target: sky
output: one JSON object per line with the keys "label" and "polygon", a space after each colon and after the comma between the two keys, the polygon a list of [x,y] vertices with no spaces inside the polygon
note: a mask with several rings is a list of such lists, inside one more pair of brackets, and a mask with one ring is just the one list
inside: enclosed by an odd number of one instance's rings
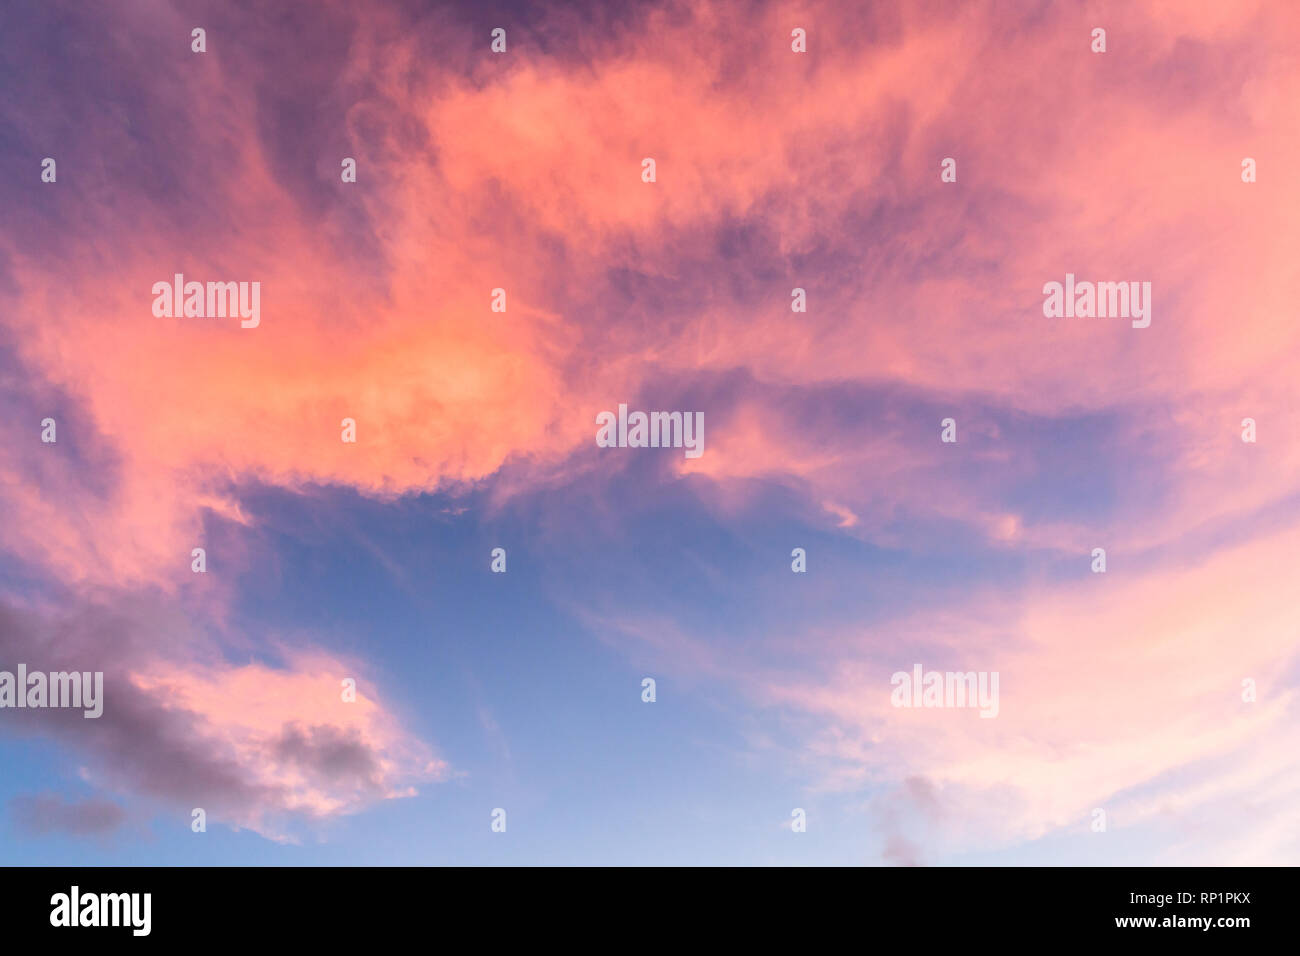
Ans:
{"label": "sky", "polygon": [[[1300,861],[1300,621],[1294,593],[1300,541],[1300,224],[1300,8],[1286,0],[1092,2],[520,3],[16,2],[0,7],[0,670],[103,672],[103,716],[68,708],[0,708],[0,863],[80,865],[1294,865]],[[620,408],[703,416],[703,451],[603,441],[598,417]],[[184,281],[258,283],[257,321],[160,308],[157,287]],[[901,706],[896,683],[915,671],[996,679],[997,707]],[[1147,316],[1053,314],[1049,283],[1136,282]]]}

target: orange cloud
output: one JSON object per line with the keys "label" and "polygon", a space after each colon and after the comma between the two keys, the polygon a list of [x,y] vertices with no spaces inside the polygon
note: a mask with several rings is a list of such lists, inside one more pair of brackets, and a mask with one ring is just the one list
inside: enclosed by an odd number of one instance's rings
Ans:
{"label": "orange cloud", "polygon": [[[5,324],[26,373],[68,399],[58,447],[39,446],[25,425],[0,466],[0,548],[80,588],[175,588],[210,516],[248,523],[236,495],[240,483],[336,483],[379,497],[480,483],[518,464],[563,477],[594,434],[590,412],[649,390],[683,392],[742,371],[755,390],[710,390],[708,451],[676,466],[729,508],[751,479],[786,481],[844,534],[881,535],[900,509],[968,523],[1001,547],[1079,549],[1102,531],[1121,552],[1180,545],[1185,531],[1250,523],[1292,493],[1300,472],[1295,355],[1299,184],[1284,171],[1300,147],[1295,7],[1254,1],[1224,15],[1221,4],[1092,5],[1111,22],[1111,52],[1092,56],[1081,14],[994,18],[998,3],[865,14],[825,2],[801,10],[812,53],[789,53],[790,12],[705,3],[665,4],[561,57],[525,48],[505,66],[422,58],[423,35],[388,14],[360,24],[344,74],[321,101],[340,131],[314,167],[285,162],[265,138],[266,92],[217,55],[188,71],[165,59],[150,83],[155,152],[170,156],[182,189],[121,175],[91,190],[92,160],[40,195],[61,255],[6,236]],[[911,741],[899,762],[975,792],[1015,777],[1031,835],[1075,818],[1083,806],[1198,758],[1274,738],[1288,699],[1278,693],[1243,715],[1199,669],[1223,665],[1274,680],[1284,655],[1279,599],[1286,538],[1213,556],[1202,569],[1116,581],[1100,614],[1081,589],[1027,600],[1006,678],[1038,689],[999,719],[926,736],[915,729],[929,719],[856,703],[853,682],[774,686],[772,697],[831,715],[848,729],[822,747],[861,758],[883,729]],[[881,419],[809,427],[783,393],[840,387],[902,391],[919,401],[1044,418],[1113,413],[1116,457],[1079,466],[1123,472],[1127,453],[1153,448],[1136,479],[1163,482],[1158,508],[1129,507],[1096,522],[1036,522],[966,479],[930,433]],[[144,672],[139,685],[203,719],[210,739],[254,779],[306,813],[347,812],[367,793],[400,794],[405,773],[439,773],[436,761],[392,755],[406,745],[377,707],[292,720],[278,705],[229,702],[318,699],[333,665],[308,664],[301,673],[188,666]],[[1156,311],[1149,330],[1109,320],[1045,320],[1041,285],[1070,271],[1092,278],[1152,280]],[[262,282],[262,325],[253,331],[228,320],[153,318],[149,288],[179,271],[192,278]],[[320,782],[304,762],[332,747],[359,746],[376,761],[353,790]],[[90,130],[107,169],[152,170],[134,133],[111,115]],[[1107,672],[1096,650],[1168,676],[1144,699],[1139,678]],[[49,464],[74,439],[93,447],[103,482],[87,480],[85,462]],[[1023,457],[977,430],[976,461],[1018,467]],[[1254,627],[1228,653],[1209,642],[1205,621],[1227,628]],[[337,181],[341,149],[359,158],[358,183]],[[1236,434],[1243,416],[1259,421],[1260,443],[1246,447]],[[1240,182],[1243,155],[1260,161],[1260,182]],[[939,160],[957,158],[958,183],[939,183]],[[790,313],[791,287],[808,289],[809,312]],[[1151,727],[1144,738],[1125,738],[1119,717]],[[356,419],[358,443],[340,442],[341,419]],[[643,157],[657,159],[658,182],[640,182]],[[1088,721],[1097,700],[1114,701],[1095,730]],[[508,291],[507,312],[488,308],[496,287]],[[1080,621],[1106,622],[1098,639]]]}

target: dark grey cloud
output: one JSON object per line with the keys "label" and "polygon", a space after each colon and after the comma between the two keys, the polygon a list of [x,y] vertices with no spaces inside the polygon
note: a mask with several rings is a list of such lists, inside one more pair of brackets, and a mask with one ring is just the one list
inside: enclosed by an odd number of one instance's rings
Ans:
{"label": "dark grey cloud", "polygon": [[899,786],[873,801],[873,818],[883,841],[880,856],[885,863],[897,866],[926,866],[920,835],[932,836],[932,831],[945,820],[947,813],[938,788],[925,776],[913,775],[904,779]]}
{"label": "dark grey cloud", "polygon": [[287,726],[272,748],[272,755],[279,761],[292,764],[317,776],[324,776],[336,781],[349,779],[378,788],[378,768],[373,752],[362,740],[359,732],[354,727],[346,731],[326,725],[318,725],[304,729],[296,723]]}
{"label": "dark grey cloud", "polygon": [[[170,695],[166,686],[147,686],[131,677],[152,667],[173,665],[187,671],[221,668],[220,637],[203,632],[164,596],[154,593],[118,596],[114,601],[70,598],[61,610],[20,608],[0,597],[0,670],[13,670],[21,662],[32,671],[103,671],[103,716],[88,720],[81,709],[0,709],[0,736],[39,737],[70,750],[90,769],[93,779],[108,790],[122,794],[133,813],[141,803],[185,812],[201,806],[211,821],[223,821],[281,835],[317,812],[304,806],[293,785],[278,783],[280,769],[294,769],[285,779],[305,780],[313,790],[328,792],[354,808],[388,795],[390,769],[357,729],[288,721],[258,750],[237,749],[237,743]],[[15,808],[16,818],[28,832],[49,832],[121,822],[99,804],[85,807],[87,819],[78,824],[78,808],[61,805],[55,797],[23,799]]]}
{"label": "dark grey cloud", "polygon": [[188,807],[201,806],[218,815],[265,803],[274,806],[276,794],[266,787],[252,783],[233,756],[214,751],[197,715],[173,706],[130,680],[132,668],[169,652],[158,645],[157,635],[168,634],[175,653],[200,638],[192,625],[157,599],[122,598],[115,604],[73,602],[57,613],[39,613],[0,601],[0,669],[11,670],[21,662],[32,671],[74,670],[104,673],[103,715],[87,720],[80,709],[7,709],[0,712],[0,735],[48,736],[84,755],[108,783]]}
{"label": "dark grey cloud", "polygon": [[882,855],[885,861],[894,865],[914,867],[923,865],[920,854],[920,849],[916,844],[898,834],[891,834],[886,840]]}
{"label": "dark grey cloud", "polygon": [[13,798],[10,803],[11,819],[19,831],[32,835],[65,834],[76,836],[100,836],[116,831],[127,818],[127,811],[117,804],[100,798],[90,798],[80,801],[66,801],[59,793],[24,794]]}

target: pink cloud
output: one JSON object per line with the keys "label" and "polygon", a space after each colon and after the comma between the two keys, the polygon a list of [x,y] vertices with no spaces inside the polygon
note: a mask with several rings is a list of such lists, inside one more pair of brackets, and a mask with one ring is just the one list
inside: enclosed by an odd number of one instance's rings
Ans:
{"label": "pink cloud", "polygon": [[196,719],[202,745],[227,756],[245,774],[250,784],[278,795],[273,806],[259,804],[243,808],[231,822],[263,831],[272,812],[297,812],[318,817],[354,812],[378,800],[415,796],[415,782],[444,779],[450,768],[424,745],[402,730],[392,713],[358,688],[354,701],[343,701],[342,680],[356,680],[356,668],[315,651],[294,656],[285,670],[255,664],[199,670],[171,667],[133,676],[135,685],[170,709],[179,709]]}
{"label": "pink cloud", "polygon": [[[155,94],[154,112],[177,119],[154,148],[202,159],[203,198],[174,208],[124,179],[109,193],[77,193],[56,260],[12,237],[1,240],[15,290],[3,304],[23,367],[78,409],[61,433],[102,443],[103,486],[86,482],[81,464],[49,467],[27,427],[0,465],[0,547],[79,589],[176,591],[208,517],[249,524],[231,486],[341,484],[379,498],[480,483],[520,466],[501,486],[526,489],[591,467],[570,458],[593,443],[591,409],[743,371],[754,389],[712,392],[706,457],[677,466],[722,511],[743,510],[752,481],[776,481],[798,490],[827,526],[888,543],[894,516],[919,513],[972,526],[998,547],[1079,551],[1103,534],[1115,554],[1182,544],[1187,529],[1242,527],[1293,492],[1300,469],[1295,373],[1299,185],[1286,164],[1300,149],[1295,7],[1263,3],[1100,5],[1008,22],[994,3],[860,15],[828,2],[800,10],[815,56],[791,55],[787,9],[671,3],[562,57],[529,53],[506,67],[428,62],[394,15],[361,27],[337,88],[339,144],[360,159],[358,184],[337,183],[337,156],[321,157],[313,184],[275,164],[260,138],[260,91],[215,56]],[[911,662],[833,648],[823,681],[768,683],[768,698],[827,721],[816,747],[849,780],[919,774],[974,797],[1011,791],[1025,812],[1007,839],[1037,836],[1163,773],[1238,752],[1260,786],[1272,786],[1259,741],[1287,745],[1285,577],[1291,537],[1287,533],[1208,556],[1202,566],[1127,571],[1010,604],[971,600],[997,622],[969,652],[1005,668],[1008,705],[997,722],[887,710],[858,683]],[[219,667],[154,649],[132,659],[144,702],[185,714],[232,774],[280,810],[340,814],[446,769],[403,734],[373,696],[336,706],[338,662],[308,654],[287,670]],[[967,479],[931,433],[894,421],[809,423],[786,393],[840,387],[901,390],[921,401],[1044,417],[1113,413],[1118,457],[1095,465],[1121,472],[1125,453],[1152,450],[1130,477],[1166,484],[1159,508],[1131,506],[1104,520],[1036,522]],[[1043,318],[1041,285],[1066,273],[1154,282],[1152,328]],[[262,326],[152,317],[148,289],[179,270],[193,278],[257,280],[263,285]],[[1025,462],[973,412],[959,414],[966,458],[1023,478]],[[362,753],[350,783],[318,778],[320,758]],[[1245,712],[1228,689],[1253,673],[1267,692]],[[718,235],[738,223],[757,254],[725,253]],[[1111,52],[1086,52],[1094,17],[1110,23]],[[96,139],[121,146],[120,121],[99,117]],[[242,825],[265,825],[255,803],[234,801]],[[789,312],[791,286],[809,289],[809,313]],[[958,184],[939,183],[939,159],[958,158]],[[1258,445],[1239,442],[1240,419],[1260,422]],[[1239,162],[1259,159],[1260,182],[1242,184]],[[643,157],[658,160],[658,183],[639,181]],[[358,444],[340,442],[342,418],[357,420]],[[495,287],[510,297],[505,314],[488,308]],[[1158,812],[1134,796],[1134,814]]]}
{"label": "pink cloud", "polygon": [[[769,703],[804,713],[812,720],[811,748],[825,788],[838,789],[924,778],[938,788],[950,813],[960,818],[937,843],[947,851],[1004,845],[1064,830],[1086,832],[1093,808],[1106,808],[1117,827],[1131,827],[1162,814],[1184,827],[1195,825],[1197,814],[1240,798],[1278,803],[1271,790],[1292,788],[1298,778],[1275,755],[1295,750],[1295,695],[1286,677],[1296,663],[1295,622],[1288,591],[1289,556],[1300,543],[1300,529],[1293,527],[1219,552],[1188,555],[1185,564],[1149,570],[1111,568],[1104,576],[1083,572],[1078,584],[1031,588],[1018,600],[991,594],[951,609],[927,613],[818,647],[818,677],[766,677],[763,696]],[[892,672],[910,671],[914,663],[940,671],[997,671],[1000,675],[1000,712],[985,720],[974,710],[895,708],[890,702]],[[1279,842],[1261,841],[1252,821],[1237,816],[1200,842],[1202,861],[1281,862],[1294,851],[1300,830],[1281,830]],[[1255,681],[1258,701],[1243,702],[1245,679]],[[1271,817],[1259,826],[1275,829],[1281,823]],[[804,635],[800,651],[812,652]]]}

